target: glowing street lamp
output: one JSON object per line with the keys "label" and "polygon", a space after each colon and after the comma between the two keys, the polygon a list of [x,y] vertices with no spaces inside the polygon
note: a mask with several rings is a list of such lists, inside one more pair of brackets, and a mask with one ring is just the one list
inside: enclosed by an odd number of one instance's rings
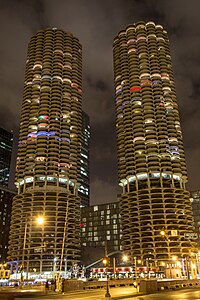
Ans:
{"label": "glowing street lamp", "polygon": [[160,233],[161,236],[166,236],[166,234],[164,230],[161,230]]}
{"label": "glowing street lamp", "polygon": [[39,225],[43,225],[44,223],[44,217],[40,216],[36,219],[37,224]]}
{"label": "glowing street lamp", "polygon": [[177,261],[177,256],[173,255],[172,258],[173,261]]}
{"label": "glowing street lamp", "polygon": [[[26,219],[24,234],[23,246],[22,253],[22,273],[24,270],[24,259],[26,247],[26,240],[27,232],[27,228],[28,224]],[[44,224],[44,217],[42,216],[38,216],[35,221],[36,221],[37,225],[43,226],[42,225]],[[23,274],[21,279],[22,283],[24,279],[23,278]],[[27,280],[28,278],[28,268],[27,270]],[[40,264],[40,272],[41,270],[41,262]]]}
{"label": "glowing street lamp", "polygon": [[125,262],[129,261],[128,260],[128,256],[127,255],[123,255],[122,260]]}
{"label": "glowing street lamp", "polygon": [[43,226],[45,222],[45,220],[43,216],[38,216],[36,219],[37,226],[38,225],[42,227],[42,235],[41,242],[42,246],[41,249],[40,264],[40,275],[42,272],[42,258],[43,248],[45,243],[43,243],[44,235],[44,226]]}
{"label": "glowing street lamp", "polygon": [[[110,260],[108,256],[105,256],[102,260],[102,262],[104,266],[106,269],[106,291],[105,298],[111,298],[110,292],[109,292],[108,277],[108,268]],[[107,255],[107,252],[106,253]]]}

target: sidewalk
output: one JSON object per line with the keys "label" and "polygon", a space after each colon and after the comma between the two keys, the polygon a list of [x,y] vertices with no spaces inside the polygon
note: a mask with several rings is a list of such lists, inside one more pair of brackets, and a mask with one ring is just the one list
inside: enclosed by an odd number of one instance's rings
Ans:
{"label": "sidewalk", "polygon": [[[24,290],[9,292],[11,293],[1,293],[0,295],[1,300],[5,299],[9,299],[18,300],[22,299],[27,300],[31,298],[32,299],[46,299],[69,300],[100,300],[111,299],[115,300],[126,299],[131,299],[145,294],[143,293],[137,293],[135,288],[133,287],[126,286],[124,287],[114,287],[109,289],[110,294],[112,298],[105,298],[106,290],[105,288],[99,289],[92,289],[88,290],[71,292],[63,293],[57,293],[53,291],[49,290],[48,294],[45,294],[45,290],[36,292]],[[1,298],[3,296],[7,297],[5,298]]]}
{"label": "sidewalk", "polygon": [[[62,294],[60,293],[50,292],[46,295],[43,293],[33,295],[34,298],[39,299],[50,300],[48,299],[67,300],[88,300],[86,299],[93,300],[106,300],[105,296],[106,290],[104,289],[100,289],[96,290],[87,290],[74,292],[70,292]],[[139,296],[146,295],[143,293],[137,293],[134,287],[121,287],[119,288],[111,288],[110,290],[111,298],[106,298],[109,299],[114,300],[127,299],[131,299]],[[22,299],[27,300],[31,297],[27,298],[17,298],[16,296],[15,300],[19,300]]]}

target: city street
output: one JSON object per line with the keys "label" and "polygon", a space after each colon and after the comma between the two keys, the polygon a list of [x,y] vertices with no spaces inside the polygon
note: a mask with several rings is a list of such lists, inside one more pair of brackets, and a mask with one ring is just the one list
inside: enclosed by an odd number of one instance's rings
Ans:
{"label": "city street", "polygon": [[[110,289],[110,293],[112,297],[111,299],[120,300],[120,299],[149,300],[161,300],[159,299],[166,300],[199,300],[200,298],[200,290],[198,289],[185,289],[177,291],[168,292],[168,291],[165,292],[148,295],[138,295],[133,287],[125,287],[121,288],[112,288]],[[105,299],[105,290],[101,289],[103,290],[96,290],[70,293],[62,295],[61,294],[34,297],[34,299],[38,299],[51,300],[55,299],[58,300],[90,300],[88,299],[95,300],[101,300]],[[16,297],[15,300],[21,299]],[[24,300],[27,299],[31,299],[29,298],[23,298]]]}

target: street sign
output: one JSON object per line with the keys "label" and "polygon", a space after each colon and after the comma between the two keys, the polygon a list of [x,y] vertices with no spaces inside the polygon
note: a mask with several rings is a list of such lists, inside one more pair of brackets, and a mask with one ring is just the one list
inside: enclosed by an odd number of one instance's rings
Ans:
{"label": "street sign", "polygon": [[189,233],[185,233],[184,235],[184,238],[189,239],[198,239],[198,234],[193,232]]}

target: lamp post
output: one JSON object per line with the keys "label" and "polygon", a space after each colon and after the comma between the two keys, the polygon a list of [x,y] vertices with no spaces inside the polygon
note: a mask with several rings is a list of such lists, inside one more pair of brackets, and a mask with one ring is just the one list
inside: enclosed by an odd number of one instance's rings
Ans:
{"label": "lamp post", "polygon": [[[141,261],[139,258],[138,261],[136,256],[134,256],[133,260],[134,258],[134,266],[135,280],[137,292],[138,292],[138,287],[137,272],[137,263],[139,263],[140,265]],[[123,255],[122,259],[125,263],[126,262],[128,261],[128,256],[127,255]]]}
{"label": "lamp post", "polygon": [[199,276],[200,270],[200,265],[199,267],[200,259],[200,253],[199,251],[196,255],[196,259],[197,269],[197,273]]}
{"label": "lamp post", "polygon": [[[122,261],[125,263],[130,259],[128,257],[125,253],[122,257]],[[126,277],[128,277],[128,274],[126,272]]]}
{"label": "lamp post", "polygon": [[56,273],[57,269],[57,257],[54,257],[54,261],[53,259],[54,263],[53,268],[53,272]]}
{"label": "lamp post", "polygon": [[129,261],[128,260],[128,256],[127,255],[123,255],[122,260],[125,262]]}
{"label": "lamp post", "polygon": [[[173,255],[172,258],[172,262],[173,260],[174,264],[176,263],[178,259],[176,255]],[[173,278],[172,269],[172,264],[170,264],[170,272],[171,278]],[[176,267],[176,266],[175,265],[175,267]],[[173,273],[174,273],[174,272],[173,271]]]}
{"label": "lamp post", "polygon": [[105,298],[111,298],[110,292],[109,292],[108,277],[108,272],[109,260],[110,260],[108,256],[107,247],[107,239],[105,242],[105,256],[102,260],[103,264],[106,268],[106,291]]}
{"label": "lamp post", "polygon": [[192,280],[194,278],[197,278],[198,270],[199,272],[198,267],[198,253],[191,251],[190,254],[189,260],[190,266]]}
{"label": "lamp post", "polygon": [[116,260],[114,256],[113,258],[113,267],[114,279],[116,279]]}
{"label": "lamp post", "polygon": [[137,257],[134,257],[134,269],[136,284],[136,289],[137,287]]}
{"label": "lamp post", "polygon": [[64,259],[65,265],[65,277],[67,274],[67,258]]}
{"label": "lamp post", "polygon": [[44,225],[43,227],[44,223],[44,217],[40,216],[36,219],[37,224],[41,226],[42,226],[42,233],[41,242],[42,246],[41,248],[40,263],[40,275],[42,272],[42,261],[43,247],[45,247],[44,242]]}
{"label": "lamp post", "polygon": [[[165,240],[168,242],[169,242],[168,236],[165,231],[166,230],[162,230],[161,229],[160,234],[163,238]],[[169,260],[169,271],[170,275],[169,273],[170,277],[172,277],[171,267],[171,263]],[[165,267],[165,277],[167,273],[166,274],[167,270],[167,267]],[[163,266],[167,266],[165,265],[167,264],[163,265]]]}
{"label": "lamp post", "polygon": [[140,258],[138,261],[136,256],[135,258],[134,256],[135,273],[136,287],[137,293],[138,291],[138,285],[137,272],[137,263],[139,263],[140,265],[141,261]]}
{"label": "lamp post", "polygon": [[[22,265],[21,278],[21,282],[25,281],[24,280],[24,276],[23,274],[25,267],[24,269],[25,265],[24,267],[25,261],[25,250],[32,249],[30,248],[26,248],[27,231],[28,225],[27,218],[26,220],[24,234],[23,244],[22,255]],[[36,219],[36,223],[39,225],[43,225],[44,223],[44,217],[42,216],[38,216]],[[27,280],[28,278],[28,263],[27,265]],[[40,261],[40,270],[41,268],[41,259]]]}
{"label": "lamp post", "polygon": [[22,256],[22,260],[21,275],[21,283],[25,282],[24,281],[24,261],[25,251],[26,243],[27,227],[27,220],[25,224],[24,236],[23,243]]}
{"label": "lamp post", "polygon": [[[111,298],[110,292],[109,292],[108,277],[108,270],[109,260],[108,256],[106,256],[105,256],[102,261],[104,266],[106,267],[106,291],[105,298]],[[107,255],[107,253],[105,254]]]}
{"label": "lamp post", "polygon": [[[66,204],[65,219],[64,230],[63,234],[62,245],[61,253],[60,262],[60,272],[62,271],[62,267],[64,254],[65,247],[65,243],[67,231],[68,214],[68,210],[69,202],[68,200]],[[67,252],[66,254],[66,260],[67,258]]]}
{"label": "lamp post", "polygon": [[187,279],[190,279],[190,272],[189,267],[190,263],[189,262],[189,258],[187,257],[185,257],[185,261],[186,273]]}

